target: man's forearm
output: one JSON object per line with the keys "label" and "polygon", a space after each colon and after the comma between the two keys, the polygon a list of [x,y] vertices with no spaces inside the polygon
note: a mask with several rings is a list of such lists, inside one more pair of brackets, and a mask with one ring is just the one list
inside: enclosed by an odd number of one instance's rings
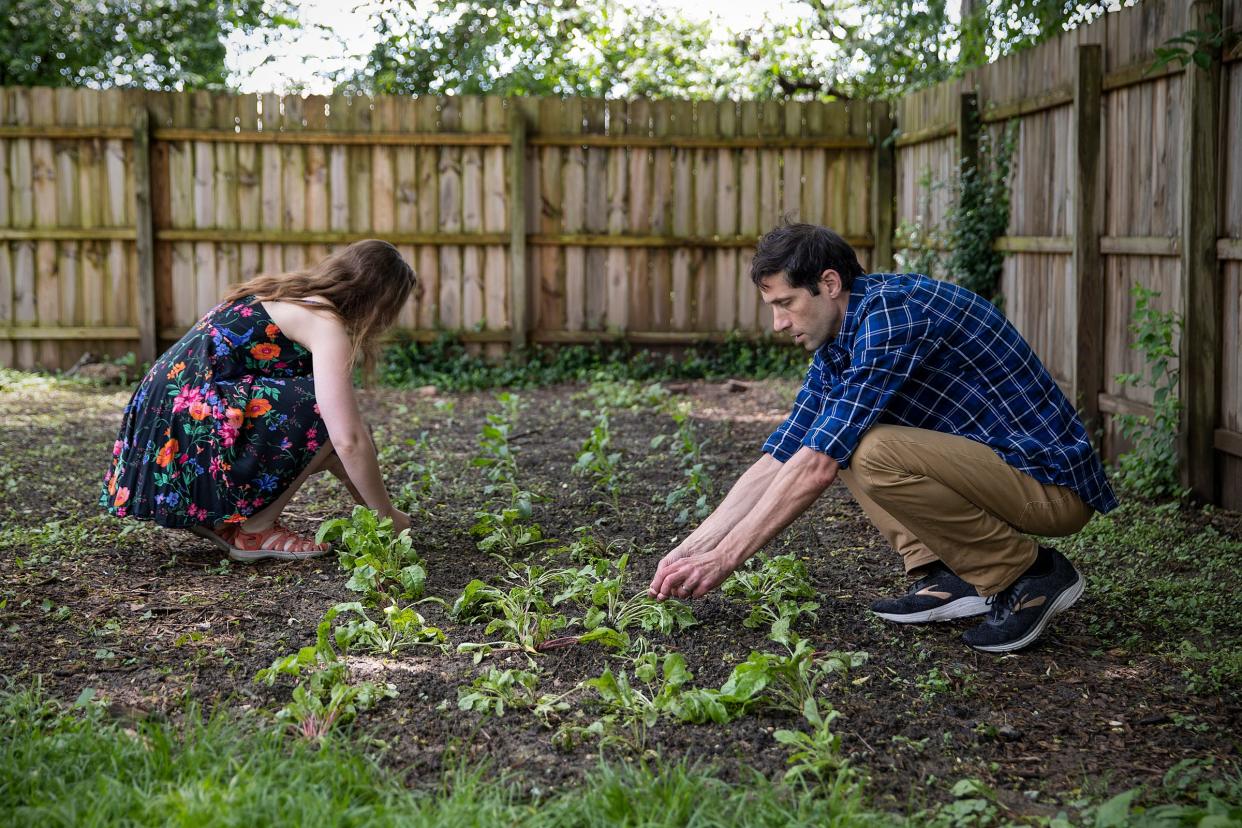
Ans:
{"label": "man's forearm", "polygon": [[787,526],[812,504],[835,478],[839,467],[835,460],[805,447],[778,468],[759,498],[734,524],[715,546],[716,551],[732,569],[740,565]]}
{"label": "man's forearm", "polygon": [[739,477],[724,499],[716,508],[685,540],[682,545],[693,555],[714,549],[754,507],[760,500],[781,468],[781,463],[766,453]]}

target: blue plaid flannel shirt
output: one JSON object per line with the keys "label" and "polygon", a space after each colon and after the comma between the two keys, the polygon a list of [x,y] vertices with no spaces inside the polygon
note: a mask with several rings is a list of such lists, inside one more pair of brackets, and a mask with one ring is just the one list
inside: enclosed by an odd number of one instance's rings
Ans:
{"label": "blue plaid flannel shirt", "polygon": [[1077,412],[1017,330],[990,302],[959,286],[915,274],[872,274],[856,278],[838,336],[817,350],[789,417],[768,439],[762,450],[783,463],[803,445],[828,455],[845,469],[863,434],[876,422],[926,429],[962,436],[989,446],[1010,465],[1041,482],[1067,487],[1098,512],[1108,512],[1118,503]]}

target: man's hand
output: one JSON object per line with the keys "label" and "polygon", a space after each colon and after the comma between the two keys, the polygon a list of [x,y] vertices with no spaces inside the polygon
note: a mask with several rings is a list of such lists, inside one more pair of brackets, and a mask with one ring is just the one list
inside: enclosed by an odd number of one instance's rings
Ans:
{"label": "man's hand", "polygon": [[661,601],[671,597],[685,599],[701,597],[724,582],[732,572],[735,567],[727,562],[722,555],[714,552],[692,555],[675,550],[663,559],[658,566],[656,574],[649,589],[649,594]]}

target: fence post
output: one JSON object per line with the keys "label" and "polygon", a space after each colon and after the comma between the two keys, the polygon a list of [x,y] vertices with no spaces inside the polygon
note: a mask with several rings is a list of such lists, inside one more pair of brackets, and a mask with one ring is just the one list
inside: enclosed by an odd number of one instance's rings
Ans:
{"label": "fence post", "polygon": [[133,113],[133,151],[137,268],[137,326],[139,330],[139,362],[155,362],[158,328],[155,297],[155,271],[151,176],[150,133],[149,114],[144,104],[135,107]]}
{"label": "fence post", "polygon": [[[1216,252],[1218,184],[1218,111],[1221,65],[1217,49],[1213,51],[1208,69],[1191,60],[1186,65],[1184,81],[1181,175],[1182,189],[1182,301],[1183,323],[1179,354],[1183,420],[1180,435],[1181,481],[1196,497],[1209,501],[1216,500],[1214,434],[1218,411],[1218,357],[1221,347],[1219,266]],[[1190,30],[1208,31],[1220,22],[1221,0],[1196,0],[1189,9],[1186,24]]]}
{"label": "fence post", "polygon": [[511,347],[514,351],[523,350],[527,346],[529,329],[528,282],[526,263],[526,166],[527,126],[523,112],[514,99],[510,115],[509,217],[511,237],[510,242],[510,264],[509,309],[511,336]]}
{"label": "fence post", "polygon": [[871,116],[874,145],[872,156],[872,218],[871,223],[873,239],[871,270],[877,272],[891,270],[894,266],[893,257],[895,206],[895,147],[891,139],[894,125],[889,102],[878,101],[872,104]]}
{"label": "fence post", "polygon": [[1100,249],[1099,207],[1102,203],[1099,157],[1102,110],[1102,53],[1099,44],[1079,44],[1077,48],[1073,111],[1076,148],[1073,205],[1073,269],[1075,284],[1075,355],[1071,395],[1093,440],[1100,425],[1099,396],[1104,387],[1104,280]]}

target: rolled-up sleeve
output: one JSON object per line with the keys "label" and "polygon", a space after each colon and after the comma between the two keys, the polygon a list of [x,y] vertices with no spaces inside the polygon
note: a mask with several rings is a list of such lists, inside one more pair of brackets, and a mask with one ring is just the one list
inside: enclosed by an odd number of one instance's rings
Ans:
{"label": "rolled-up sleeve", "polygon": [[790,458],[802,445],[807,432],[819,417],[823,409],[825,399],[824,390],[824,373],[821,361],[818,357],[812,361],[803,384],[796,398],[790,415],[769,437],[761,450],[783,463]]}
{"label": "rolled-up sleeve", "polygon": [[873,424],[908,378],[935,345],[930,322],[924,309],[901,294],[880,294],[861,321],[851,354],[849,366],[842,371],[840,378],[827,393],[827,400],[822,412],[804,432],[800,443],[834,458],[841,468],[846,468],[863,435]]}

